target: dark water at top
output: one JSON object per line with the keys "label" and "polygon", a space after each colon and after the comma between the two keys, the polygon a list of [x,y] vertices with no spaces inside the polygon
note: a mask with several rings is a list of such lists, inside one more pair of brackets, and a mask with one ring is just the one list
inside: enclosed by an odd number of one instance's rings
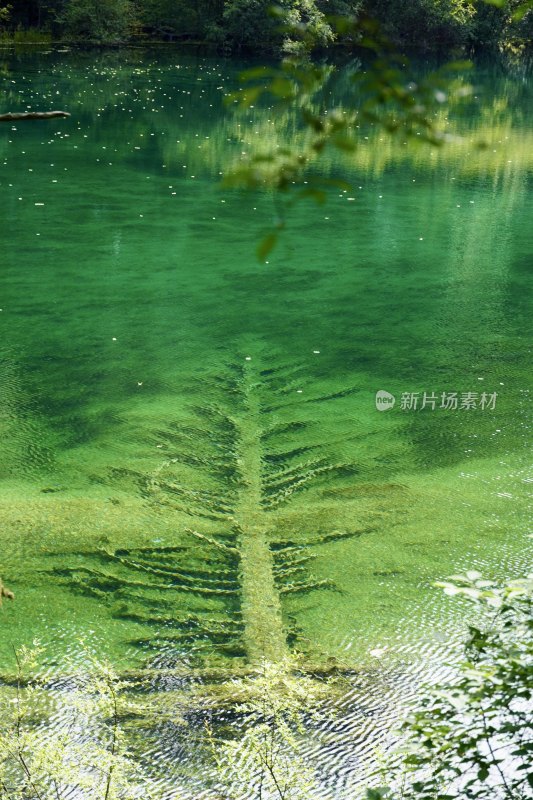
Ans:
{"label": "dark water at top", "polygon": [[[302,422],[281,444],[289,448],[321,448],[334,463],[352,464],[352,471],[301,492],[279,524],[294,538],[299,532],[369,528],[369,534],[319,545],[312,571],[317,580],[329,580],[340,590],[288,595],[282,608],[298,629],[297,647],[356,666],[388,659],[408,676],[427,671],[462,631],[431,582],[454,572],[477,567],[490,577],[520,574],[526,567],[531,408],[531,177],[533,166],[532,83],[528,75],[508,77],[482,69],[469,76],[477,95],[457,124],[464,138],[439,149],[389,141],[380,131],[368,129],[348,163],[327,155],[323,173],[348,178],[352,191],[332,191],[326,205],[301,204],[292,211],[280,245],[263,266],[255,261],[255,244],[276,213],[271,195],[221,189],[220,174],[259,145],[272,147],[300,136],[293,114],[260,107],[237,113],[223,107],[223,95],[237,85],[236,65],[167,51],[89,54],[58,51],[0,55],[5,110],[63,108],[72,113],[70,120],[4,125],[0,131],[0,209],[2,230],[0,339],[1,523],[0,574],[17,595],[16,603],[1,609],[1,664],[12,664],[11,648],[38,638],[45,646],[48,669],[58,670],[66,653],[82,660],[79,639],[91,650],[129,667],[167,652],[161,631],[125,614],[136,588],[101,583],[87,592],[87,570],[105,571],[94,554],[135,547],[188,546],[189,514],[153,496],[151,488],[169,469],[189,493],[218,490],[216,476],[205,486],[197,460],[205,443],[177,436],[209,403],[234,402],[223,386],[228,374],[250,358],[264,376],[263,404],[273,423]],[[371,730],[383,728],[394,714],[395,693],[411,694],[407,677],[380,697],[364,695],[379,723],[357,722],[359,740],[372,748]],[[333,787],[349,786],[353,765],[343,749],[325,750]],[[175,657],[233,657],[209,644],[187,643],[171,651]],[[176,602],[183,613],[207,613],[197,600],[183,592]],[[395,408],[381,413],[374,404],[378,389],[396,396]],[[283,394],[283,410],[268,412],[270,390]],[[459,408],[443,408],[443,394],[458,393]],[[417,394],[417,408],[402,408],[402,395]],[[210,613],[224,611],[212,600]]]}

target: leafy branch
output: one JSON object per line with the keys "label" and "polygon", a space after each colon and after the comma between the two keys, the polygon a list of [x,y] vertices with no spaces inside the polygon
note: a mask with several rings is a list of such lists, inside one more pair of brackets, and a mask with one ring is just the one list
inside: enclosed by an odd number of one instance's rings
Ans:
{"label": "leafy branch", "polygon": [[[15,652],[17,671],[13,698],[5,686],[1,698],[2,727],[0,731],[0,800],[61,800],[74,794],[87,800],[130,800],[141,797],[151,799],[149,779],[129,753],[121,719],[126,711],[132,711],[124,696],[126,686],[110,667],[87,655],[88,671],[74,676],[68,692],[68,707],[62,705],[62,692],[40,688],[37,680],[27,676],[34,674],[40,650],[36,645],[32,650],[24,647]],[[60,710],[62,722],[58,727],[56,717]]]}
{"label": "leafy branch", "polygon": [[[349,156],[358,146],[361,128],[371,125],[378,126],[392,136],[400,135],[436,146],[442,145],[452,137],[440,124],[438,112],[445,106],[469,96],[472,88],[460,80],[457,75],[470,67],[469,61],[458,61],[446,64],[423,78],[416,77],[408,59],[401,55],[382,32],[378,23],[368,18],[332,17],[328,20],[337,35],[372,54],[372,62],[364,71],[359,67],[350,73],[348,91],[349,105],[330,105],[329,97],[334,94],[337,72],[333,66],[313,64],[307,56],[286,58],[276,67],[259,67],[240,73],[241,88],[226,97],[226,102],[246,110],[260,102],[274,103],[278,112],[291,109],[296,112],[298,125],[302,132],[298,147],[282,146],[258,151],[233,166],[224,181],[225,186],[273,190],[277,221],[258,246],[257,255],[263,262],[277,242],[289,210],[294,203],[307,198],[323,204],[329,188],[350,189],[350,184],[343,180],[323,180],[312,175],[312,167],[328,147]],[[297,34],[306,36],[305,26],[299,24]]]}
{"label": "leafy branch", "polygon": [[388,782],[403,785],[401,789],[374,789],[367,793],[367,800],[390,797],[405,800],[463,800],[521,800],[531,796],[533,785],[533,733],[530,722],[533,705],[533,575],[501,586],[484,579],[478,572],[473,571],[438,584],[448,595],[466,598],[485,608],[485,623],[479,626],[471,625],[464,651],[465,660],[455,670],[455,675],[443,684],[427,691],[417,702],[417,707],[403,724],[404,745],[401,766],[393,769]]}

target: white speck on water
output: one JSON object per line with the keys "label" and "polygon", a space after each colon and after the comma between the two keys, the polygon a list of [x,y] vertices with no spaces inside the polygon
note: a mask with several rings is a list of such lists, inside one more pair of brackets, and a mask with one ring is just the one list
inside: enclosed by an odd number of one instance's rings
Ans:
{"label": "white speck on water", "polygon": [[117,338],[116,337],[112,337],[112,341],[117,341]]}
{"label": "white speck on water", "polygon": [[299,389],[295,391],[298,393],[302,393],[304,391],[300,389]]}
{"label": "white speck on water", "polygon": [[252,360],[250,356],[249,356],[245,357],[246,362],[247,361],[251,361]]}
{"label": "white speck on water", "polygon": [[320,350],[313,350],[313,353],[316,354],[320,354]]}

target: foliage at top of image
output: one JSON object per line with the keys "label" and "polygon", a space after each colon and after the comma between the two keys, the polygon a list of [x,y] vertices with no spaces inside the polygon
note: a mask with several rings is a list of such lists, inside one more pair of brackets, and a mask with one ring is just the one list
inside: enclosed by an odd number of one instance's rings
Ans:
{"label": "foliage at top of image", "polygon": [[[267,13],[273,0],[11,0],[10,4],[4,1],[0,5],[0,29],[5,28],[4,40],[39,42],[49,37],[62,40],[114,44],[141,37],[151,40],[168,41],[189,40],[211,42],[224,52],[288,53],[297,41],[283,33]],[[287,26],[304,25],[314,37],[314,47],[326,48],[342,40],[329,21],[330,16],[369,16],[379,21],[385,32],[397,46],[449,51],[453,48],[497,48],[515,42],[528,43],[532,36],[531,2],[522,0],[413,0],[407,3],[402,0],[278,0],[278,5],[283,11]]]}
{"label": "foliage at top of image", "polygon": [[[264,261],[276,245],[289,208],[300,199],[312,197],[318,204],[326,201],[328,188],[351,189],[344,180],[317,180],[312,173],[313,165],[328,146],[348,156],[357,149],[363,128],[374,127],[390,135],[438,146],[455,138],[443,125],[438,110],[451,107],[472,94],[472,89],[459,75],[471,67],[471,62],[463,60],[451,61],[423,77],[415,76],[407,57],[399,51],[394,28],[378,1],[368,11],[358,8],[356,13],[323,16],[318,34],[316,17],[294,18],[283,5],[269,6],[268,14],[278,21],[278,31],[284,36],[283,49],[287,55],[277,67],[264,66],[248,70],[241,75],[242,87],[225,100],[247,110],[263,99],[280,109],[289,108],[298,110],[305,136],[298,147],[284,146],[267,149],[260,147],[245,160],[236,163],[224,180],[224,185],[249,189],[270,188],[275,189],[276,221],[257,246],[258,261]],[[330,64],[315,64],[307,56],[328,38],[330,42],[336,41],[371,55],[370,65],[355,64],[350,76],[346,102],[332,106],[330,97],[335,97],[335,68]],[[468,0],[453,0],[435,5],[444,19],[461,25],[478,18],[478,5]],[[519,23],[527,16],[533,4],[487,0],[486,6],[498,7],[511,23]],[[432,16],[413,8],[417,3],[408,5],[416,14],[410,21],[413,30],[418,30],[420,19],[427,23]]]}

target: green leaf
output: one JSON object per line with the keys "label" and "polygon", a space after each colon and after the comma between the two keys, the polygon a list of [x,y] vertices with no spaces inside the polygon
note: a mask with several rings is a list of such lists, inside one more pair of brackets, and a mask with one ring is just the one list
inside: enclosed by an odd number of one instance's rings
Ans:
{"label": "green leaf", "polygon": [[320,133],[324,130],[324,123],[320,116],[312,113],[306,109],[302,109],[302,118],[307,125],[312,128],[315,132]]}
{"label": "green leaf", "polygon": [[387,798],[392,798],[392,794],[389,787],[379,787],[375,789],[367,789],[366,794],[365,800],[387,800]]}
{"label": "green leaf", "polygon": [[353,16],[326,15],[326,18],[329,23],[339,34],[357,33],[360,29],[357,18]]}
{"label": "green leaf", "polygon": [[256,251],[257,255],[259,261],[264,262],[266,258],[270,253],[273,249],[277,243],[278,237],[278,233],[273,231],[263,238],[259,244]]}
{"label": "green leaf", "polygon": [[267,13],[272,17],[276,19],[283,18],[286,16],[286,10],[280,6],[276,5],[270,5],[268,9]]}
{"label": "green leaf", "polygon": [[472,69],[473,65],[473,61],[464,59],[462,60],[457,60],[448,62],[441,67],[437,71],[438,74],[449,72],[451,71],[456,72],[460,72]]}
{"label": "green leaf", "polygon": [[513,21],[521,21],[526,14],[533,8],[533,0],[529,0],[520,6],[519,6],[517,10],[513,13],[512,18]]}

